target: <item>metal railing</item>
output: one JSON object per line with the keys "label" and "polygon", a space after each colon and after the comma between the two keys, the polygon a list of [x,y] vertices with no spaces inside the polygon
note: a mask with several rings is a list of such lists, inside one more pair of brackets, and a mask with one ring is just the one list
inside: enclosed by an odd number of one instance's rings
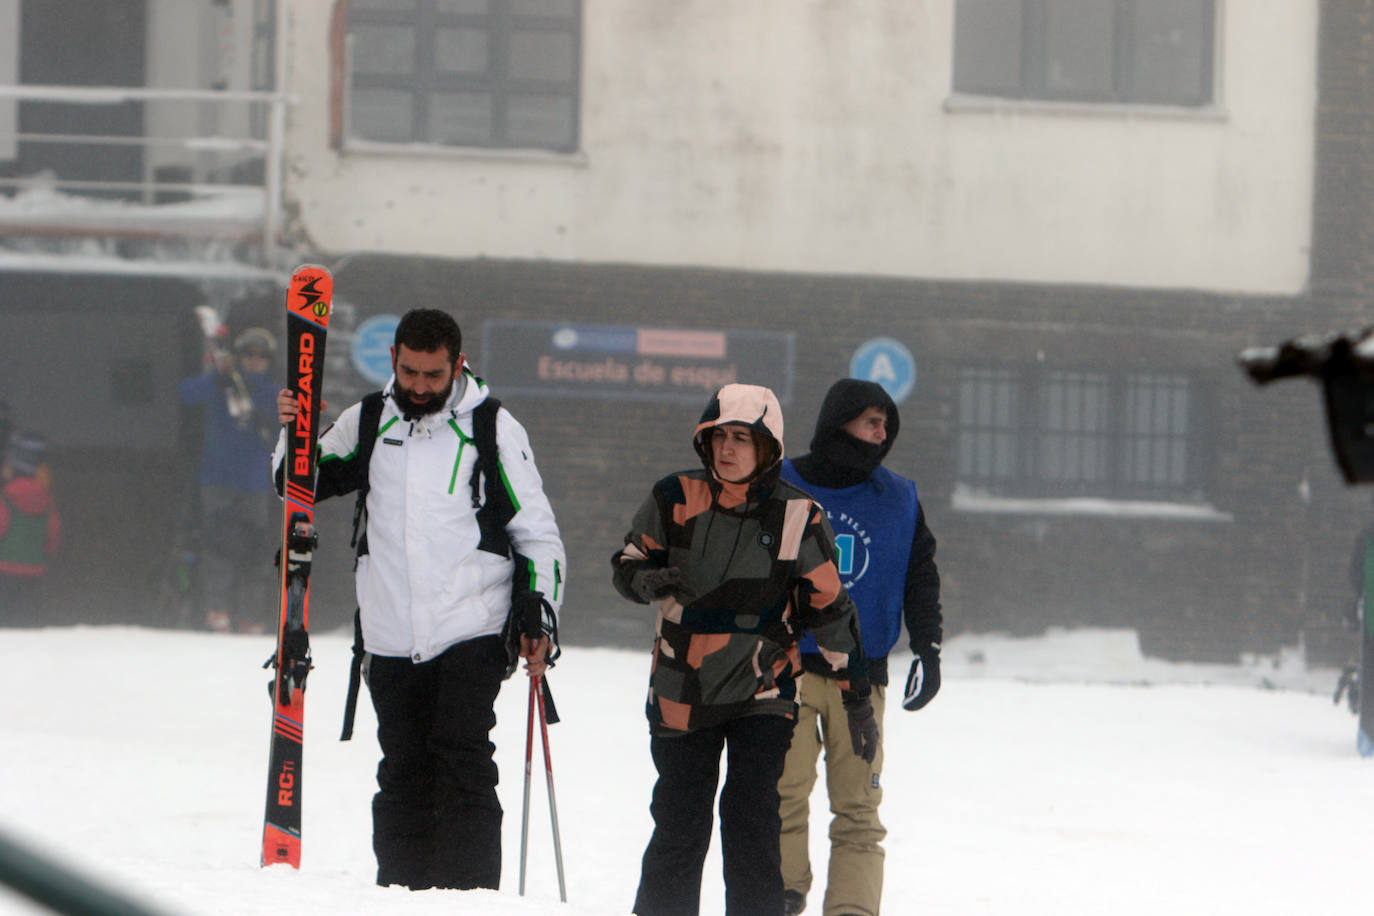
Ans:
{"label": "metal railing", "polygon": [[[40,219],[13,220],[0,231],[52,234],[131,231],[158,234],[157,202],[173,197],[184,200],[249,199],[261,205],[252,227],[237,227],[233,230],[259,237],[265,249],[279,242],[282,226],[283,145],[289,99],[282,92],[43,85],[0,85],[0,101],[86,106],[113,106],[133,103],[163,107],[180,104],[215,106],[223,116],[231,106],[246,106],[245,128],[229,135],[216,132],[170,136],[26,132],[18,130],[18,114],[13,118],[14,131],[6,131],[4,119],[0,119],[0,139],[20,144],[79,146],[112,149],[135,147],[144,150],[141,179],[135,181],[78,179],[52,174],[0,177],[0,192],[40,185],[68,194],[94,196],[115,193],[143,209],[137,214],[126,211],[111,221],[96,221],[100,229],[57,211]],[[256,158],[262,159],[262,181],[224,180],[234,168]],[[169,164],[191,174],[188,181],[158,175]],[[213,223],[226,224],[225,216],[205,220],[201,230],[214,236]],[[183,222],[165,228],[169,232],[197,233]]]}

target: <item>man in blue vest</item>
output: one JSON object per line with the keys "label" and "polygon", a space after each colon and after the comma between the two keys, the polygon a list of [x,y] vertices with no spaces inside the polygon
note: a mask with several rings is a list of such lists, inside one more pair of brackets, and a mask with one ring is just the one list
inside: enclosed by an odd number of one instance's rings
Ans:
{"label": "man in blue vest", "polygon": [[[876,715],[881,725],[888,681],[887,656],[897,642],[905,621],[914,657],[900,702],[907,711],[921,709],[938,692],[942,619],[934,542],[913,482],[881,466],[897,436],[900,420],[896,405],[880,384],[854,379],[840,379],[830,389],[823,401],[808,454],[783,463],[782,477],[804,489],[824,506],[836,537],[837,562],[843,585],[857,605]],[[853,752],[834,672],[809,636],[801,644],[804,677],[796,725],[780,783],[781,845],[786,912],[791,916],[802,912],[813,881],[808,852],[809,799],[817,777],[817,758],[824,748],[832,819],[828,875],[824,898],[824,916],[877,916],[880,909],[886,831],[879,818],[883,753],[881,742],[871,765]]]}

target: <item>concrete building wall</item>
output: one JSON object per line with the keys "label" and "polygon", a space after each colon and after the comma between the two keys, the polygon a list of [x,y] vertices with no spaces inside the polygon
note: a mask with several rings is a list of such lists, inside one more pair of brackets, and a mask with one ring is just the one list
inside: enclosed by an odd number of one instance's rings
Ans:
{"label": "concrete building wall", "polygon": [[483,257],[1024,282],[1074,283],[1291,294],[1306,288],[1310,240],[1317,5],[1315,0],[1252,0],[1219,3],[1217,105],[1196,111],[974,103],[951,96],[954,0],[695,2],[588,0],[583,5],[581,148],[575,155],[475,154],[458,150],[332,143],[331,96],[343,68],[330,32],[337,3],[292,4],[289,86],[302,102],[291,112],[288,196],[296,208],[300,237],[324,252],[389,251],[453,258]]}

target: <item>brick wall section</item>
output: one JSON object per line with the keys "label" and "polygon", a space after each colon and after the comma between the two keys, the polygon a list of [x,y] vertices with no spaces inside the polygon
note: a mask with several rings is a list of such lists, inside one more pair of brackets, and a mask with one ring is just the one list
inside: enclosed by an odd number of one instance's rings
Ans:
{"label": "brick wall section", "polygon": [[[1311,291],[1307,307],[1306,328],[1313,330],[1348,330],[1374,325],[1374,140],[1374,3],[1369,0],[1322,0],[1320,25]],[[1338,621],[1355,591],[1346,575],[1356,533],[1372,512],[1369,487],[1351,488],[1314,491],[1310,541],[1345,548],[1339,558],[1340,576],[1329,574],[1327,557],[1312,569],[1308,600],[1314,610],[1304,629],[1309,650],[1315,656],[1346,660],[1356,652],[1355,636]]]}
{"label": "brick wall section", "polygon": [[[1303,301],[1097,288],[995,285],[525,262],[419,260],[354,256],[337,271],[338,295],[382,312],[424,303],[453,309],[479,368],[501,356],[479,353],[481,321],[489,317],[714,329],[793,330],[797,340],[794,398],[785,408],[788,454],[806,451],[820,400],[831,381],[846,374],[852,351],[871,336],[893,336],[907,343],[918,361],[917,389],[902,406],[902,432],[889,466],[916,479],[939,547],[949,632],[1000,630],[1029,635],[1053,626],[1129,626],[1139,628],[1145,649],[1160,656],[1223,661],[1296,643],[1310,622],[1333,621],[1348,596],[1344,576],[1359,500],[1341,486],[1329,456],[1315,387],[1302,383],[1255,389],[1236,370],[1235,355],[1243,346],[1290,337]],[[971,361],[1016,366],[1041,361],[1059,368],[1135,366],[1186,371],[1212,389],[1210,504],[1231,520],[1199,521],[975,514],[953,511],[956,372]],[[569,545],[571,570],[566,635],[569,642],[647,643],[653,614],[623,601],[610,589],[608,559],[653,480],[672,470],[698,464],[688,440],[700,407],[647,402],[508,396],[497,392],[527,426]]]}
{"label": "brick wall section", "polygon": [[[793,399],[786,407],[788,453],[806,451],[820,399],[860,343],[874,336],[895,336],[911,348],[919,365],[916,391],[902,404],[903,428],[889,465],[916,479],[938,540],[949,633],[1000,630],[1030,635],[1051,626],[1136,626],[1148,651],[1166,657],[1231,660],[1242,652],[1271,652],[1304,638],[1315,658],[1341,660],[1351,641],[1338,622],[1352,595],[1345,576],[1353,538],[1369,511],[1369,493],[1342,486],[1330,458],[1316,387],[1299,381],[1256,390],[1235,370],[1234,355],[1241,347],[1335,325],[1339,304],[1114,289],[950,283],[532,262],[451,261],[355,256],[337,264],[338,296],[355,304],[360,317],[422,305],[448,307],[458,316],[479,369],[501,355],[480,353],[482,321],[491,317],[663,326],[795,331],[797,346]],[[1210,503],[1231,520],[1193,521],[975,514],[953,511],[956,371],[971,361],[1020,367],[1041,360],[1061,368],[1135,365],[1186,370],[1212,387]],[[528,427],[571,551],[571,575],[566,634],[569,643],[647,644],[653,614],[618,598],[608,584],[608,559],[653,480],[669,471],[697,464],[688,439],[700,405],[519,396],[497,392]],[[170,503],[147,500],[149,482],[173,480],[196,456],[191,446],[140,458],[113,443],[107,448],[54,450],[70,537],[54,576],[56,606],[71,610],[60,622],[162,623],[153,602],[134,595],[161,571],[176,516]],[[320,631],[348,625],[353,603],[347,538],[350,503],[338,499],[321,505],[312,619]],[[70,279],[49,276],[25,301],[108,302],[119,290],[165,309],[185,309],[185,291],[161,296],[143,280],[111,281],[97,301],[74,295]],[[171,383],[193,368],[200,347],[186,312],[187,333],[162,373]],[[108,356],[98,343],[74,338],[70,358],[98,368]],[[336,371],[324,393],[341,408]]]}

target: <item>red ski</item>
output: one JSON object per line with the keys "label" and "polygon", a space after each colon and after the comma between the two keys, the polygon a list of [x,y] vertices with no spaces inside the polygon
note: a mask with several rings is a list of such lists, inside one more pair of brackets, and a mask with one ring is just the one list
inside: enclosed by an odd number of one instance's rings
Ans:
{"label": "red ski", "polygon": [[332,275],[322,267],[304,264],[293,273],[287,297],[287,387],[296,393],[299,410],[296,423],[287,429],[287,444],[283,470],[284,507],[280,561],[280,591],[277,651],[265,666],[276,669],[269,689],[274,704],[261,865],[285,863],[299,869],[301,852],[301,800],[305,686],[311,663],[308,633],[309,577],[316,537],[313,521],[320,399],[327,333],[332,301]]}

